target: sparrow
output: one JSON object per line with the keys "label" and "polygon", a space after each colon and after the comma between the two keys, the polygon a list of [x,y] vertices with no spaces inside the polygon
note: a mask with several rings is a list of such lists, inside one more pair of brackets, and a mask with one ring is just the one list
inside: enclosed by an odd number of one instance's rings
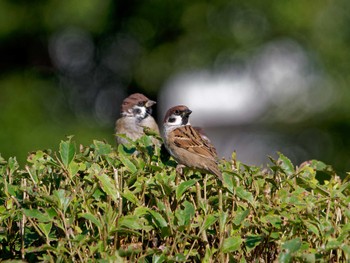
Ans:
{"label": "sparrow", "polygon": [[199,171],[214,174],[222,181],[222,174],[218,167],[217,155],[214,146],[207,140],[203,138],[197,130],[192,127],[189,121],[189,117],[192,112],[189,108],[183,105],[179,105],[169,109],[165,116],[163,124],[163,138],[164,144],[169,153],[178,163]]}
{"label": "sparrow", "polygon": [[[149,99],[142,94],[138,93],[134,93],[128,97],[123,100],[121,107],[121,116],[117,121],[116,119],[115,128],[116,140],[118,144],[125,144],[123,145],[130,143],[126,139],[118,136],[118,134],[124,134],[131,139],[136,140],[146,133],[144,133],[144,128],[148,128],[159,134],[159,129],[157,124],[153,117],[151,116],[152,112],[152,106],[157,103]],[[152,138],[153,143],[159,146],[159,142],[156,138]]]}

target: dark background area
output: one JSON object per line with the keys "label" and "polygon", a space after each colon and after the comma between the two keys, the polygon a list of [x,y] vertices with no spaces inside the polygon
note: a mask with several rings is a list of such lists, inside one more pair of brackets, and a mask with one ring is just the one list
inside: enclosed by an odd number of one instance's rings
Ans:
{"label": "dark background area", "polygon": [[265,165],[268,161],[267,156],[281,151],[297,165],[304,161],[315,158],[332,165],[341,175],[349,171],[350,93],[350,1],[277,1],[177,1],[163,0],[141,1],[113,1],[109,0],[61,1],[56,0],[16,1],[0,0],[0,151],[3,157],[16,156],[23,164],[28,152],[40,149],[57,149],[59,141],[73,134],[77,143],[90,144],[93,139],[105,140],[113,144],[113,128],[115,119],[119,116],[119,106],[124,97],[134,92],[141,92],[158,102],[155,114],[160,121],[167,108],[178,103],[187,104],[193,111],[192,125],[202,125],[222,156],[228,157],[236,149],[238,158],[249,164]]}

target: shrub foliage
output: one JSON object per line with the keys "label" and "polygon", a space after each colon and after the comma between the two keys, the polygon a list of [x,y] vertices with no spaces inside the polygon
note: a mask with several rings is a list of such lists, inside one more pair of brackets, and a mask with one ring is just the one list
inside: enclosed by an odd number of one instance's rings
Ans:
{"label": "shrub foliage", "polygon": [[[173,160],[163,156],[161,149],[152,147],[150,137],[145,136],[128,147],[120,146],[116,149],[101,141],[95,141],[88,147],[81,146],[77,147],[71,137],[61,142],[58,153],[47,151],[38,151],[30,154],[24,168],[19,167],[16,158],[0,159],[0,247],[2,259],[16,259],[29,261],[66,262],[215,262],[331,262],[350,261],[349,184],[347,179],[342,181],[329,166],[316,160],[305,162],[299,167],[294,167],[289,159],[280,153],[277,160],[272,159],[268,168],[243,165],[233,154],[232,160],[221,160],[220,165],[224,179],[223,184],[212,175],[205,175],[186,169],[180,172]],[[321,184],[317,178],[321,176],[328,177]]]}

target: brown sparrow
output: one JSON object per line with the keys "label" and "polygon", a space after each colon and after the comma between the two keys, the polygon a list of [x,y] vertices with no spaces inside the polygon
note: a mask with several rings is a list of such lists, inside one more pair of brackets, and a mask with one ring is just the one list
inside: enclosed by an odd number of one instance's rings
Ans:
{"label": "brown sparrow", "polygon": [[218,168],[217,159],[217,155],[214,146],[212,146],[210,142],[204,139],[197,130],[192,127],[189,121],[189,115],[193,112],[184,105],[180,105],[170,108],[167,112],[164,119],[163,127],[164,131],[163,137],[165,146],[168,151],[178,163],[202,172],[207,172],[216,175],[222,181],[222,174]]}
{"label": "brown sparrow", "polygon": [[[116,121],[115,126],[116,139],[118,144],[128,144],[128,140],[124,138],[118,136],[118,134],[124,134],[131,139],[135,140],[141,137],[144,133],[144,128],[149,128],[159,134],[159,129],[157,123],[151,115],[152,111],[152,106],[157,103],[149,99],[144,95],[139,93],[135,93],[124,99],[124,100],[121,106],[121,117]],[[159,146],[159,142],[156,138],[152,138],[153,143]]]}

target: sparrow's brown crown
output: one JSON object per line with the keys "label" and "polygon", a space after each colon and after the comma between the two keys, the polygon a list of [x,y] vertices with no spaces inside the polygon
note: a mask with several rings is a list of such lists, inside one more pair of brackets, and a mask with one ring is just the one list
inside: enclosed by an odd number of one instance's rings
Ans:
{"label": "sparrow's brown crown", "polygon": [[180,117],[188,119],[189,116],[192,112],[187,106],[183,105],[177,105],[179,106],[175,106],[169,109],[166,114],[164,119],[164,123],[168,121],[171,116],[182,116]]}
{"label": "sparrow's brown crown", "polygon": [[155,104],[156,104],[156,102],[149,99],[147,97],[140,93],[135,93],[133,94],[132,94],[123,100],[123,102],[121,106],[121,112],[126,112],[128,111],[136,105],[141,106],[150,107]]}

